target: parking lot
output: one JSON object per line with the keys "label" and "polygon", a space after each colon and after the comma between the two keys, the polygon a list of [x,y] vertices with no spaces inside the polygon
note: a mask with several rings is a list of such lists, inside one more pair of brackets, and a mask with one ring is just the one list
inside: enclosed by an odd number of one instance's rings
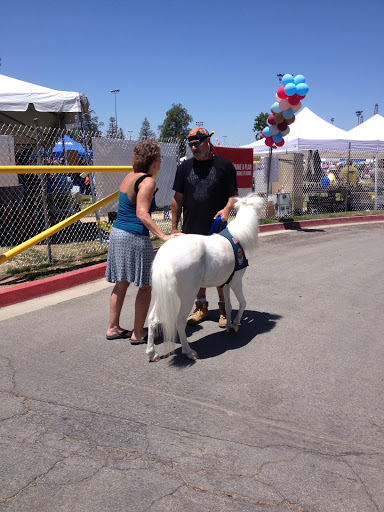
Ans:
{"label": "parking lot", "polygon": [[[224,512],[257,511],[282,512],[384,512],[384,381],[383,328],[384,222],[366,224],[318,227],[261,236],[258,253],[243,279],[247,306],[238,335],[230,337],[217,327],[218,311],[216,290],[207,290],[212,319],[187,330],[189,341],[201,358],[195,362],[184,359],[179,352],[156,363],[148,363],[144,346],[132,346],[124,340],[110,342],[105,339],[110,287],[104,280],[2,309],[0,313],[0,504],[5,512],[166,512]],[[122,315],[125,329],[133,324],[132,307],[135,290],[129,289]]]}

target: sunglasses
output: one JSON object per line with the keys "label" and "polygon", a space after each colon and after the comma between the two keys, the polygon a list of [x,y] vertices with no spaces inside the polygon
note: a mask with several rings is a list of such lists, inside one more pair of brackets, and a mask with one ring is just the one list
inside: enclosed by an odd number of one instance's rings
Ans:
{"label": "sunglasses", "polygon": [[192,148],[194,145],[196,148],[199,147],[204,141],[205,143],[206,137],[205,139],[193,141],[192,142],[188,142],[189,147]]}

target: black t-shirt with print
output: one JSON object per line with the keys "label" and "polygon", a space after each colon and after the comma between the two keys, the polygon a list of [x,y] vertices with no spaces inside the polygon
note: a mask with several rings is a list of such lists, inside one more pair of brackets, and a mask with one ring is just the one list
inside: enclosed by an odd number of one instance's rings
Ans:
{"label": "black t-shirt with print", "polygon": [[188,159],[178,166],[173,186],[174,191],[183,194],[183,224],[182,231],[185,233],[193,233],[197,234],[208,235],[212,226],[216,213],[225,207],[229,198],[238,191],[236,177],[236,171],[234,166],[231,161],[225,158],[216,155],[207,160],[201,161],[194,158]]}

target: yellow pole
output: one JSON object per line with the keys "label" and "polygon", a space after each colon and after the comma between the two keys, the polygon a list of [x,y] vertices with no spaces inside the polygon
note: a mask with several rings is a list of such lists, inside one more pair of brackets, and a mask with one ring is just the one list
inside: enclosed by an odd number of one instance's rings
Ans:
{"label": "yellow pole", "polygon": [[59,166],[55,165],[51,166],[42,166],[38,165],[34,166],[24,165],[18,166],[0,166],[0,174],[54,174],[58,173],[62,174],[69,173],[91,173],[104,172],[108,173],[117,172],[131,172],[134,168],[131,166]]}
{"label": "yellow pole", "polygon": [[[118,191],[95,203],[91,206],[77,213],[53,226],[33,237],[25,242],[0,255],[0,264],[10,259],[29,248],[37,244],[80,219],[118,198]],[[24,167],[30,167],[29,165]],[[66,166],[67,168],[71,166]]]}

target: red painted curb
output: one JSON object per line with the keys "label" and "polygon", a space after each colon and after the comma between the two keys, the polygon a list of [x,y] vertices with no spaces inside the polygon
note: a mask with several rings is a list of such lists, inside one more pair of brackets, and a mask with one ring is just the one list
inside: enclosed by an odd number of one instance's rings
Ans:
{"label": "red painted curb", "polygon": [[312,226],[327,225],[343,224],[348,223],[354,223],[376,221],[384,221],[384,214],[380,214],[378,215],[359,216],[349,217],[341,217],[321,219],[314,219],[298,221],[291,221],[268,224],[263,224],[259,226],[260,233],[274,231],[298,229],[304,229]]}
{"label": "red painted curb", "polygon": [[[13,286],[0,291],[0,307],[3,307],[59,291],[105,277],[106,263],[98,264],[37,281]],[[302,229],[308,228],[313,226],[378,221],[384,221],[384,213],[379,215],[359,216],[343,218],[343,217],[274,223],[270,224],[263,224],[258,227],[261,233],[285,230]],[[154,249],[155,254],[158,248]]]}
{"label": "red painted curb", "polygon": [[3,307],[45,295],[59,291],[91,281],[105,277],[106,262],[94,265],[55,276],[33,282],[25,283],[13,286],[0,291],[0,307]]}

